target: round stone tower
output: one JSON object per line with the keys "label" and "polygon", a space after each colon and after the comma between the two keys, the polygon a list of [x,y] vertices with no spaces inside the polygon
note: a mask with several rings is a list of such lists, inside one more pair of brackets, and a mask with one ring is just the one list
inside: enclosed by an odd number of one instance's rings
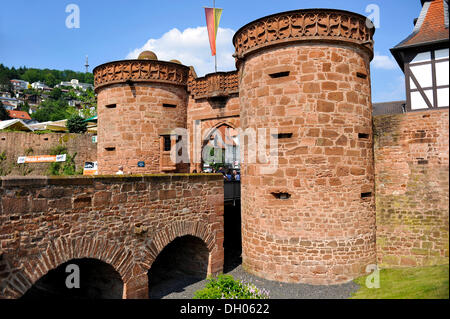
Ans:
{"label": "round stone tower", "polygon": [[[376,263],[375,240],[374,166],[372,148],[372,117],[370,71],[370,62],[373,57],[373,40],[374,29],[365,17],[351,12],[323,9],[313,9],[281,13],[259,19],[238,30],[233,40],[236,50],[236,58],[240,76],[240,102],[241,128],[247,132],[252,131],[258,136],[258,129],[267,129],[266,141],[271,136],[277,143],[278,160],[267,164],[258,156],[254,162],[242,152],[242,230],[243,266],[247,271],[270,280],[316,284],[334,284],[346,282],[365,273],[367,265]],[[269,155],[269,146],[265,148]]]}
{"label": "round stone tower", "polygon": [[136,174],[168,172],[184,172],[186,167],[171,160],[170,149],[177,141],[174,129],[179,128],[186,128],[188,94],[186,90],[189,68],[178,63],[159,61],[153,52],[147,51],[141,54],[137,60],[129,60],[112,62],[101,65],[94,69],[95,89],[98,96],[98,165],[100,174],[114,174],[121,165],[126,173]]}

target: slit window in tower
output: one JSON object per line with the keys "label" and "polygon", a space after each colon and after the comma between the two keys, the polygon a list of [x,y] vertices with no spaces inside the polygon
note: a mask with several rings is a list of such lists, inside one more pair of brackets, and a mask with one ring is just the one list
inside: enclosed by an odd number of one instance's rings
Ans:
{"label": "slit window in tower", "polygon": [[369,134],[365,133],[358,133],[358,138],[361,139],[369,139]]}
{"label": "slit window in tower", "polygon": [[117,105],[115,104],[108,104],[110,105],[106,105],[106,108],[112,109],[117,107]]}
{"label": "slit window in tower", "polygon": [[424,165],[428,164],[428,160],[426,160],[423,158],[417,158],[419,166],[420,165]]}
{"label": "slit window in tower", "polygon": [[274,134],[273,137],[279,139],[283,139],[292,138],[293,134],[294,133],[281,133],[277,134]]}
{"label": "slit window in tower", "polygon": [[286,77],[290,75],[290,71],[283,71],[285,72],[279,72],[270,74],[268,75],[272,78],[277,78]]}
{"label": "slit window in tower", "polygon": [[176,108],[177,106],[178,105],[165,103],[164,102],[163,107],[168,108]]}
{"label": "slit window in tower", "polygon": [[275,198],[283,200],[286,200],[290,198],[291,196],[291,194],[283,192],[273,192],[272,194]]}
{"label": "slit window in tower", "polygon": [[361,198],[364,198],[362,199],[372,197],[372,192],[364,192],[366,193],[361,193]]}
{"label": "slit window in tower", "polygon": [[115,151],[117,149],[114,147],[105,147],[105,150],[109,152]]}
{"label": "slit window in tower", "polygon": [[367,78],[367,75],[363,73],[359,72],[357,72],[356,75],[358,78],[365,79]]}

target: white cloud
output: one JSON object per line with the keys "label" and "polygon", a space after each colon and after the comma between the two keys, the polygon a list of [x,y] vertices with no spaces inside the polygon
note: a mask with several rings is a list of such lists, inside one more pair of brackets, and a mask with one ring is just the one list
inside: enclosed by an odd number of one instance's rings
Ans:
{"label": "white cloud", "polygon": [[[142,51],[149,50],[155,52],[159,60],[169,61],[175,59],[180,61],[185,65],[194,67],[198,76],[202,76],[206,74],[214,72],[214,58],[211,54],[207,31],[207,27],[197,27],[195,28],[188,28],[181,32],[181,31],[175,28],[167,32],[160,39],[149,39],[142,48],[137,48],[129,53],[126,58],[131,59],[137,58]],[[231,29],[225,28],[219,28],[217,38],[217,51],[218,71],[228,71],[235,70],[235,61],[232,56],[234,53],[234,47],[232,43],[232,38],[236,32]]]}
{"label": "white cloud", "polygon": [[394,70],[398,68],[398,66],[394,58],[385,55],[381,55],[377,52],[375,52],[375,55],[372,61],[372,65],[374,68],[381,69],[390,70]]}

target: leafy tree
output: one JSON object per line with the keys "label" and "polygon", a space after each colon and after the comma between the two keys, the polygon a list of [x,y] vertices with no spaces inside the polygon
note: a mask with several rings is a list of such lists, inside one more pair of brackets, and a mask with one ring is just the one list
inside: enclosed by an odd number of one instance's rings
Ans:
{"label": "leafy tree", "polygon": [[25,72],[21,77],[21,79],[30,83],[33,83],[38,81],[41,79],[41,75],[39,70],[37,69],[29,69],[25,71]]}
{"label": "leafy tree", "polygon": [[61,99],[63,95],[61,89],[59,88],[54,88],[50,93],[49,97],[54,100],[59,100]]}
{"label": "leafy tree", "polygon": [[54,101],[50,99],[41,103],[39,109],[33,114],[33,118],[38,121],[41,122],[54,121],[63,120],[68,118],[72,115],[71,110],[72,109],[66,102],[62,100]]}
{"label": "leafy tree", "polygon": [[18,106],[18,109],[22,111],[24,111],[28,113],[30,112],[30,106],[27,101],[26,103],[25,101],[25,103]]}
{"label": "leafy tree", "polygon": [[87,130],[87,124],[82,117],[78,115],[74,115],[68,119],[66,126],[70,133],[85,133]]}
{"label": "leafy tree", "polygon": [[9,120],[10,118],[10,117],[6,109],[0,101],[0,121]]}

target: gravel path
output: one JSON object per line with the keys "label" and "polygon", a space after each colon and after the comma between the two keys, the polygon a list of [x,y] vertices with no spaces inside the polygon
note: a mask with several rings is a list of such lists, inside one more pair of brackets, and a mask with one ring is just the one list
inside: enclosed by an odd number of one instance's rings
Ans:
{"label": "gravel path", "polygon": [[[235,262],[233,266],[225,268],[225,273],[231,275],[235,278],[245,282],[254,284],[258,288],[264,288],[270,292],[270,299],[346,299],[350,297],[352,293],[357,291],[360,287],[356,283],[350,282],[345,284],[329,286],[316,286],[304,284],[289,284],[266,280],[245,272],[240,264]],[[208,280],[200,280],[186,277],[182,280],[170,280],[166,281],[159,286],[155,286],[150,293],[150,298],[173,299],[192,299],[196,290],[203,289]]]}

